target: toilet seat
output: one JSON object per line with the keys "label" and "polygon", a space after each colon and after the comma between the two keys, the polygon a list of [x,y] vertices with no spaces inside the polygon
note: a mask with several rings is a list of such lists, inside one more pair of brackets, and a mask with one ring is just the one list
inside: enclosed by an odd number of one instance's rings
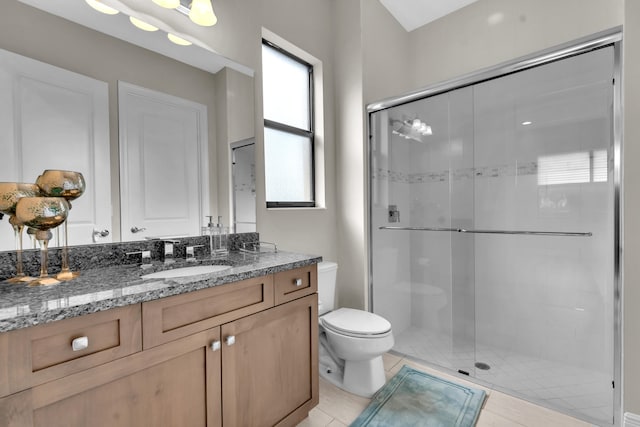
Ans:
{"label": "toilet seat", "polygon": [[391,324],[385,319],[378,315],[366,311],[347,308],[341,308],[328,313],[321,317],[322,326],[336,333],[352,337],[363,338],[381,338],[391,334]]}

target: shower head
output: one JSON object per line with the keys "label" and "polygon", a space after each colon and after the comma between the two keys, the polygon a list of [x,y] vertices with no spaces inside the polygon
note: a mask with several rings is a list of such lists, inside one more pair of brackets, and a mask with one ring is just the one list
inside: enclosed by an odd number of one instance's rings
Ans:
{"label": "shower head", "polygon": [[433,133],[431,127],[417,118],[411,120],[407,119],[403,120],[395,119],[391,119],[390,123],[392,128],[392,133],[408,139],[420,142],[424,142],[422,138],[427,135],[432,135]]}

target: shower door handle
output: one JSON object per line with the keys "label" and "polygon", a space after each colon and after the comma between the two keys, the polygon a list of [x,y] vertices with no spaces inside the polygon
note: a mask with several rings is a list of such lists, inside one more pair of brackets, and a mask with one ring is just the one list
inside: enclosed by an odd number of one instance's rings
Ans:
{"label": "shower door handle", "polygon": [[478,234],[493,234],[516,235],[548,236],[584,237],[592,237],[592,232],[565,232],[543,231],[511,230],[490,230],[474,229],[452,228],[420,227],[381,226],[380,225],[379,230],[394,230],[417,231],[427,231],[452,232]]}

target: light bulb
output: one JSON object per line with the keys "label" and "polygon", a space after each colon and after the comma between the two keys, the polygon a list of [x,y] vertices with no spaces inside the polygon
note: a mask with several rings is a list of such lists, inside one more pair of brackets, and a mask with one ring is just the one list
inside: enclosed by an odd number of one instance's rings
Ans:
{"label": "light bulb", "polygon": [[175,35],[171,33],[168,33],[167,36],[170,41],[178,45],[185,46],[186,46],[193,44],[189,41]]}
{"label": "light bulb", "polygon": [[153,2],[162,7],[166,8],[173,9],[177,8],[180,4],[180,0],[153,0]]}
{"label": "light bulb", "polygon": [[210,0],[193,0],[191,6],[189,14],[189,18],[195,23],[202,26],[212,26],[216,24],[217,18],[213,10],[212,5]]}
{"label": "light bulb", "polygon": [[142,30],[151,32],[159,30],[158,29],[158,28],[139,19],[132,16],[129,17],[130,21],[133,25]]}
{"label": "light bulb", "polygon": [[105,5],[99,0],[85,0],[87,4],[93,8],[94,9],[102,13],[110,15],[114,15],[119,13],[119,11],[115,9]]}

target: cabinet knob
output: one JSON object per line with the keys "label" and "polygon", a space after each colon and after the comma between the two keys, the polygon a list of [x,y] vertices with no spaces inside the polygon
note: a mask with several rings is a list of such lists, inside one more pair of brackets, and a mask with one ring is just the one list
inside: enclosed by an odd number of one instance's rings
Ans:
{"label": "cabinet knob", "polygon": [[303,282],[301,278],[296,278],[295,280],[294,278],[294,283],[296,287],[302,286]]}
{"label": "cabinet knob", "polygon": [[79,351],[88,348],[89,343],[88,338],[87,336],[84,336],[73,339],[71,344],[72,348],[72,351]]}
{"label": "cabinet knob", "polygon": [[221,342],[218,340],[216,340],[211,343],[211,347],[212,351],[219,351],[221,348]]}
{"label": "cabinet knob", "polygon": [[226,345],[230,346],[236,343],[234,342],[236,341],[235,336],[231,335],[225,338],[225,341]]}

